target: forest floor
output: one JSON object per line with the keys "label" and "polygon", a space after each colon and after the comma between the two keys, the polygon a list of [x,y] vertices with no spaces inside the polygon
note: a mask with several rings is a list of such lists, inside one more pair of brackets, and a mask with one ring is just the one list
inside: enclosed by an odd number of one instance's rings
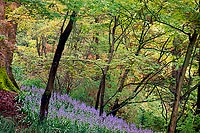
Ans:
{"label": "forest floor", "polygon": [[16,130],[20,130],[22,128],[27,128],[25,127],[29,126],[21,121],[24,117],[25,119],[25,114],[22,113],[20,107],[21,109],[21,104],[17,102],[17,98],[18,94],[14,92],[2,90],[0,90],[0,115],[6,118],[13,120],[18,126],[17,125]]}

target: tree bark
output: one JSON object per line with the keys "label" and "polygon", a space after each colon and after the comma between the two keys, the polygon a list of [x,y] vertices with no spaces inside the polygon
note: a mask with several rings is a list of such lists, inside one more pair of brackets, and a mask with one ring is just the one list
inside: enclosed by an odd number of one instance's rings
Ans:
{"label": "tree bark", "polygon": [[36,37],[36,45],[38,56],[42,56],[41,55],[40,49],[41,45],[39,37]]}
{"label": "tree bark", "polygon": [[183,83],[186,71],[189,64],[189,62],[191,58],[192,52],[194,48],[195,43],[197,39],[198,34],[197,34],[195,30],[194,33],[190,36],[189,37],[189,43],[186,54],[185,59],[180,72],[178,76],[177,82],[176,85],[176,89],[175,98],[174,102],[173,109],[171,116],[170,123],[168,128],[168,132],[170,133],[174,133],[176,129],[177,120],[178,114],[179,113],[178,110],[180,99],[182,88]]}
{"label": "tree bark", "polygon": [[[199,84],[197,90],[197,96],[196,109],[195,114],[197,119],[195,119],[194,123],[196,123],[198,124],[195,124],[195,131],[198,132],[200,131],[200,126],[199,126],[198,122],[199,124],[198,118],[200,115],[200,82],[197,84]],[[199,55],[198,61],[198,66],[199,64],[198,68],[198,73],[200,78],[200,47],[199,49],[199,54],[198,57]]]}
{"label": "tree bark", "polygon": [[0,0],[0,20],[4,20],[5,18],[5,11],[4,10],[5,6],[5,2],[2,0]]}
{"label": "tree bark", "polygon": [[96,111],[98,109],[100,97],[101,89],[101,84],[102,80],[101,80],[97,94],[96,98],[97,97],[96,99],[95,106]]}
{"label": "tree bark", "polygon": [[[196,111],[196,115],[199,115],[200,113],[200,85],[198,86],[197,95],[197,99],[196,106],[197,104]],[[198,64],[199,62],[198,66],[199,64],[198,68],[199,66],[198,70],[199,78],[200,76],[200,47],[199,49],[199,61]]]}
{"label": "tree bark", "polygon": [[[5,69],[6,73],[6,75],[2,76],[1,77],[2,82],[1,82],[2,85],[5,84],[3,81],[5,81],[9,80],[9,83],[11,80],[12,85],[13,83],[12,87],[9,85],[6,86],[6,88],[0,88],[3,89],[19,92],[19,88],[15,80],[13,75],[12,70],[11,64],[13,59],[13,54],[15,47],[16,37],[16,33],[17,25],[12,22],[6,21],[5,18],[5,9],[6,3],[2,0],[0,0],[0,36],[0,65],[1,69]],[[2,70],[2,74],[3,72],[5,70]]]}
{"label": "tree bark", "polygon": [[47,40],[44,34],[43,36],[42,34],[41,39],[42,48],[41,51],[41,56],[43,56],[43,52],[45,57],[47,56],[46,53],[47,55],[46,50],[46,46]]}
{"label": "tree bark", "polygon": [[[54,57],[49,74],[49,76],[47,86],[43,95],[42,96],[40,110],[40,121],[42,121],[46,118],[47,118],[48,113],[48,109],[49,101],[51,97],[51,94],[53,90],[53,86],[55,79],[55,77],[59,63],[62,53],[64,49],[65,44],[73,28],[73,25],[75,21],[76,12],[74,10],[70,18],[69,22],[63,33],[62,29],[61,32],[62,32],[60,36],[59,41]],[[64,20],[63,27],[65,22]],[[63,29],[63,28],[64,27],[60,28]]]}
{"label": "tree bark", "polygon": [[101,88],[100,99],[100,109],[99,116],[101,116],[103,114],[104,102],[105,86],[106,79],[106,75],[105,72],[102,76],[101,83],[100,82],[101,86],[100,84]]}
{"label": "tree bark", "polygon": [[[196,113],[198,116],[200,113],[200,84],[198,87],[197,99],[197,103],[195,104],[197,104]],[[199,78],[200,76],[200,47],[199,49],[199,63],[198,61],[199,65],[198,63],[199,67],[198,65],[199,69],[198,67]],[[199,0],[198,5],[198,11],[200,14],[200,0]],[[200,38],[198,38],[198,44],[200,41],[199,40]]]}

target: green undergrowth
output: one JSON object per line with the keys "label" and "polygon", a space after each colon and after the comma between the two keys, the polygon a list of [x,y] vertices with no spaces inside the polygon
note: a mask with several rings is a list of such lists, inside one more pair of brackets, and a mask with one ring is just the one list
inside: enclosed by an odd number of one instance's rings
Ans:
{"label": "green undergrowth", "polygon": [[39,79],[37,78],[33,78],[35,79],[27,79],[22,82],[22,85],[25,86],[31,87],[34,86],[38,88],[45,88],[45,84]]}
{"label": "green undergrowth", "polygon": [[0,133],[10,133],[15,132],[15,127],[16,129],[17,125],[16,126],[13,120],[9,118],[5,118],[2,116],[0,116]]}
{"label": "green undergrowth", "polygon": [[104,128],[96,127],[91,128],[88,124],[81,123],[83,124],[78,124],[78,122],[77,121],[73,122],[69,120],[65,119],[49,119],[43,122],[42,124],[40,123],[36,120],[31,123],[31,125],[27,125],[22,126],[18,123],[15,123],[14,120],[0,116],[0,133],[29,133],[33,132],[42,133],[117,133]]}

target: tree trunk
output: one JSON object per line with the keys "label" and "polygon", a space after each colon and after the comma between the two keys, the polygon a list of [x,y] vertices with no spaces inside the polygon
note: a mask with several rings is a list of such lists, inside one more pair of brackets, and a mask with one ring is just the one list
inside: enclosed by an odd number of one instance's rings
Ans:
{"label": "tree trunk", "polygon": [[106,79],[106,75],[105,72],[102,76],[101,82],[100,85],[101,83],[100,87],[101,85],[101,89],[100,92],[101,90],[100,97],[100,109],[99,116],[101,116],[103,114],[104,102],[105,86]]}
{"label": "tree trunk", "polygon": [[[195,123],[195,127],[194,127],[196,132],[199,132],[200,131],[200,127],[199,124],[200,126],[198,119],[198,118],[200,115],[200,81],[198,87],[197,92],[197,96],[196,109],[195,114],[197,117],[196,116],[197,120],[196,118],[194,122]],[[199,64],[198,68],[198,73],[200,78],[200,47],[199,49],[199,54],[198,57],[199,55],[198,61],[198,66]]]}
{"label": "tree trunk", "polygon": [[[199,115],[200,113],[200,84],[198,87],[197,98],[197,99],[196,106],[197,104],[196,111],[196,115]],[[199,62],[198,66],[199,64],[198,68],[199,66],[198,70],[199,78],[200,76],[200,47],[199,49],[199,61],[198,64]]]}
{"label": "tree trunk", "polygon": [[[49,102],[51,95],[51,94],[53,90],[53,86],[55,78],[55,77],[59,63],[62,53],[64,49],[65,44],[72,30],[75,19],[76,13],[73,11],[72,15],[70,16],[70,20],[67,26],[64,31],[64,33],[61,29],[61,33],[62,32],[60,36],[59,41],[54,57],[49,74],[49,76],[47,86],[43,95],[42,96],[40,110],[40,121],[43,121],[46,117],[47,119],[48,112],[48,108]],[[63,27],[65,22],[64,20]]]}
{"label": "tree trunk", "polygon": [[95,104],[95,109],[97,110],[98,109],[100,96],[101,90],[101,82],[102,82],[101,80],[97,94],[97,96]]}
{"label": "tree trunk", "polygon": [[[97,32],[94,38],[95,43],[98,45],[99,45],[99,37],[98,39],[99,33]],[[95,23],[99,23],[100,21],[99,17],[96,17],[95,19]],[[96,60],[100,58],[99,54],[97,52],[96,54]],[[97,51],[95,48],[96,53]]]}
{"label": "tree trunk", "polygon": [[[198,87],[197,99],[197,103],[195,104],[197,104],[196,113],[198,116],[200,113],[200,84]],[[198,67],[199,78],[200,76],[200,47],[199,49],[199,67],[198,65],[199,69]],[[200,14],[200,0],[199,0],[198,5],[198,11]],[[198,38],[198,44],[200,41],[199,40],[200,38]]]}
{"label": "tree trunk", "polygon": [[43,52],[45,57],[47,56],[46,53],[47,55],[46,50],[46,46],[47,40],[44,34],[43,36],[42,34],[41,39],[42,48],[41,52],[41,56],[43,56]]}
{"label": "tree trunk", "polygon": [[182,88],[183,83],[186,71],[189,64],[189,62],[191,58],[192,52],[194,48],[195,43],[197,39],[198,34],[197,34],[195,30],[194,32],[189,38],[189,44],[187,50],[187,51],[184,62],[181,69],[180,74],[179,72],[177,81],[176,85],[176,89],[175,98],[174,102],[173,109],[171,116],[170,123],[168,128],[168,132],[170,133],[174,133],[176,129],[177,120],[178,114],[178,110],[180,99]]}
{"label": "tree trunk", "polygon": [[42,56],[41,55],[40,49],[41,45],[39,37],[36,37],[36,45],[38,56]]}
{"label": "tree trunk", "polygon": [[[99,89],[97,95],[96,103],[95,108],[96,109],[98,109],[99,101],[100,98],[100,115],[99,113],[100,117],[103,113],[104,104],[104,100],[105,86],[106,80],[106,76],[109,69],[109,66],[106,66],[103,71],[102,73],[102,77],[100,82]],[[115,38],[115,34],[118,22],[118,20],[116,16],[114,18],[114,25],[112,29],[112,32],[111,30],[111,26],[112,20],[110,24],[109,35],[109,43],[110,45],[109,50],[109,54],[107,64],[110,64],[113,58],[114,54],[114,46],[116,41]],[[111,38],[112,35],[112,40]]]}
{"label": "tree trunk", "polygon": [[0,88],[1,89],[9,90],[19,92],[19,88],[16,82],[12,73],[12,69],[11,65],[13,58],[13,54],[15,46],[16,36],[16,24],[9,22],[5,20],[5,12],[4,14],[5,2],[2,0],[0,0],[0,38],[0,70],[1,72],[0,81],[1,79],[0,86],[4,88]]}
{"label": "tree trunk", "polygon": [[5,11],[4,10],[5,6],[5,2],[2,0],[0,0],[0,20],[4,20],[5,18]]}

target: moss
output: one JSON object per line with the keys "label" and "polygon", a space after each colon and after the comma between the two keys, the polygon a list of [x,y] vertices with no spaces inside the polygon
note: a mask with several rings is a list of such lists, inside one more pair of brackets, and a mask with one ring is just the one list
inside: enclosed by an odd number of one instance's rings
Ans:
{"label": "moss", "polygon": [[6,38],[5,37],[4,35],[0,35],[0,41],[2,41]]}
{"label": "moss", "polygon": [[5,67],[0,67],[0,89],[6,90],[9,91],[13,91],[18,93],[20,90],[15,87],[9,78],[7,74],[6,69]]}

